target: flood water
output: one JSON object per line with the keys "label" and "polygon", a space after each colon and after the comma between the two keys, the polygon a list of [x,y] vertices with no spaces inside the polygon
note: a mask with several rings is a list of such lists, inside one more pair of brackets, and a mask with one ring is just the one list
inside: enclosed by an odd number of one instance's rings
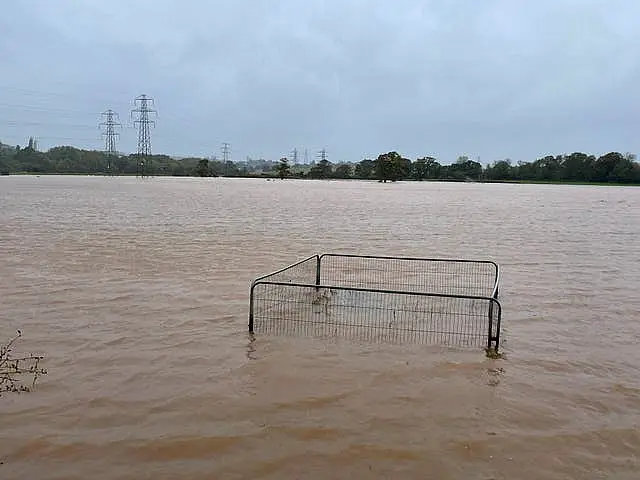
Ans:
{"label": "flood water", "polygon": [[[0,479],[294,479],[360,478],[509,479],[637,479],[640,472],[640,188],[582,186],[410,183],[385,184],[341,181],[273,181],[242,179],[59,177],[14,176],[0,179],[0,339],[8,339],[19,328],[24,333],[14,352],[44,353],[47,373],[29,394],[3,394],[0,398]],[[253,278],[308,256],[325,252],[492,259],[500,263],[504,359],[488,360],[481,351],[447,350],[434,346],[369,344],[365,342],[267,336],[248,337],[247,328],[249,284]]]}

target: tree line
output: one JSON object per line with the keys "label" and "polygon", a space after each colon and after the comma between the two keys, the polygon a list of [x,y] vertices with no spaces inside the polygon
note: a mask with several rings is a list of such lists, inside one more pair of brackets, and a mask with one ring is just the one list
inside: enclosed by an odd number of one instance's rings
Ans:
{"label": "tree line", "polygon": [[[304,176],[319,179],[354,179],[377,180],[383,182],[405,180],[478,181],[523,181],[558,182],[584,182],[640,184],[640,165],[633,154],[613,152],[597,157],[580,152],[576,152],[566,155],[546,156],[532,162],[519,162],[515,164],[509,159],[496,161],[485,167],[463,155],[450,165],[442,165],[435,157],[425,156],[412,161],[394,151],[379,155],[376,159],[365,159],[355,164],[343,163],[335,165],[325,159],[311,166]],[[295,169],[291,166],[286,158],[282,158],[276,168],[277,175],[281,178],[296,176]]]}
{"label": "tree line", "polygon": [[[237,176],[253,173],[248,169],[243,169],[235,162],[210,161],[197,157],[177,159],[166,155],[153,155],[143,159],[136,154],[126,155],[109,155],[105,152],[79,149],[71,146],[62,146],[54,147],[45,152],[36,150],[34,141],[30,138],[28,146],[24,147],[17,146],[13,147],[0,143],[0,174],[21,173],[53,174],[124,175],[134,175],[142,173],[149,175],[182,176]],[[200,164],[206,160],[206,173],[201,172]],[[142,167],[142,162],[146,164]]]}
{"label": "tree line", "polygon": [[155,155],[142,159],[137,154],[108,156],[105,152],[79,149],[69,146],[54,147],[45,152],[38,151],[34,142],[31,138],[27,147],[13,147],[0,143],[0,174],[14,173],[124,175],[133,175],[141,173],[141,164],[146,175],[190,176],[265,177],[325,179],[356,179],[392,182],[403,180],[488,181],[592,182],[605,183],[640,184],[640,166],[634,155],[611,152],[598,157],[580,152],[553,156],[549,155],[531,162],[499,160],[485,166],[464,156],[459,157],[453,164],[441,164],[435,157],[427,156],[411,160],[394,151],[381,154],[376,159],[364,159],[358,162],[347,162],[333,163],[326,159],[313,164],[291,164],[286,157],[277,162],[266,160],[249,160],[240,162],[212,160],[198,157],[176,159],[166,155]]}

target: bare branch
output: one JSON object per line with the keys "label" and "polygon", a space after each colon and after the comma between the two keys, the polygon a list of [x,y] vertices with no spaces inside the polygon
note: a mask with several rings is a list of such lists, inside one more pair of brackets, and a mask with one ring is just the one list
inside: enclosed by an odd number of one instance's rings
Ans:
{"label": "bare branch", "polygon": [[[4,345],[0,345],[0,394],[3,392],[27,392],[34,388],[36,381],[42,375],[46,375],[47,371],[40,367],[40,361],[44,359],[44,356],[31,354],[27,355],[22,355],[15,358],[11,356],[12,346],[16,340],[22,336],[22,332],[18,330],[17,335],[12,338]],[[20,381],[20,376],[32,375],[31,387],[23,385]]]}

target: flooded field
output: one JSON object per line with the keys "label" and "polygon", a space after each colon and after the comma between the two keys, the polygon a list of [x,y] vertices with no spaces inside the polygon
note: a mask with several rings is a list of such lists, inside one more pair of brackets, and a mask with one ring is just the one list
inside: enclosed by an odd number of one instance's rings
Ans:
{"label": "flooded field", "polygon": [[[15,351],[44,353],[49,374],[39,380],[35,393],[0,396],[0,479],[314,479],[339,478],[536,479],[636,479],[640,470],[640,291],[640,188],[582,186],[409,183],[386,184],[340,181],[274,181],[239,179],[60,177],[0,177],[0,339],[8,339],[19,328],[24,334]],[[504,360],[489,360],[479,350],[447,350],[434,346],[369,344],[365,342],[265,336],[248,337],[247,326],[249,285],[253,278],[313,254],[325,252],[493,259],[501,264]]]}

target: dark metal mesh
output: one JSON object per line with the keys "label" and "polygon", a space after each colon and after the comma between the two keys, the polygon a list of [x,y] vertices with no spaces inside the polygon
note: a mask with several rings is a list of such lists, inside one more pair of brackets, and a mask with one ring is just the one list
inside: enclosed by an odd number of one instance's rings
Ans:
{"label": "dark metal mesh", "polygon": [[350,338],[369,342],[435,344],[450,346],[479,347],[488,347],[490,312],[496,322],[500,314],[500,304],[492,299],[481,299],[400,293],[379,292],[303,285],[258,283],[254,286],[253,323],[254,332],[270,334]]}
{"label": "dark metal mesh", "polygon": [[442,294],[484,296],[492,296],[497,280],[497,266],[491,262],[479,261],[391,258],[339,255],[330,254],[320,256],[320,284],[351,287]]}
{"label": "dark metal mesh", "polygon": [[284,268],[275,272],[259,278],[255,281],[262,280],[273,282],[306,283],[309,284],[316,284],[317,266],[317,262],[318,256],[313,256]]}

